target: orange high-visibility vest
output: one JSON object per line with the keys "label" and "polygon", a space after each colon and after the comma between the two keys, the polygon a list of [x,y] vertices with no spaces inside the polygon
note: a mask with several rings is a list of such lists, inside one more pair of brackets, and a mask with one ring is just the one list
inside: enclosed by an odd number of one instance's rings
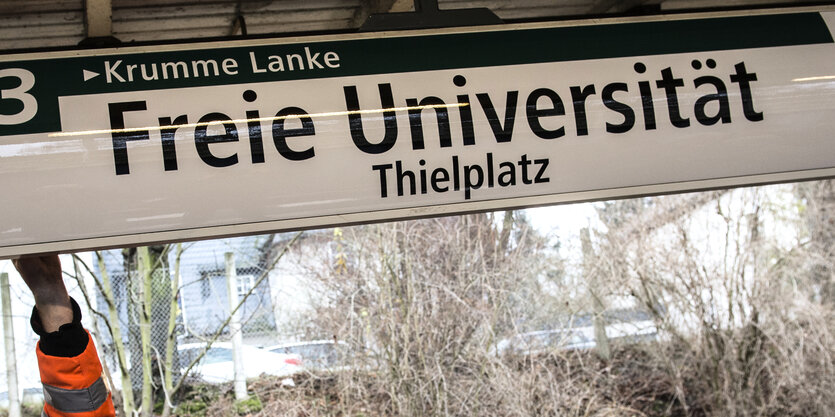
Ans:
{"label": "orange high-visibility vest", "polygon": [[116,415],[111,396],[102,377],[102,367],[94,344],[87,331],[88,341],[86,349],[76,357],[62,357],[46,355],[41,350],[38,341],[37,355],[44,394],[44,407],[42,416],[53,417],[111,417]]}

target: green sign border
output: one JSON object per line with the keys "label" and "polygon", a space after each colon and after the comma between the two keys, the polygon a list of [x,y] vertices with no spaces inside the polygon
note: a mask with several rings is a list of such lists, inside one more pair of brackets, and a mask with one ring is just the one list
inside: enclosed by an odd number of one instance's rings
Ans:
{"label": "green sign border", "polygon": [[[819,12],[798,12],[793,13],[598,24],[594,25],[497,29],[481,32],[431,34],[340,40],[312,40],[289,43],[279,37],[274,44],[265,44],[225,46],[230,42],[218,42],[218,46],[197,48],[184,43],[181,48],[149,53],[155,47],[125,47],[93,56],[71,56],[6,62],[0,55],[0,68],[22,68],[35,74],[36,84],[30,92],[38,100],[38,114],[24,124],[0,126],[0,136],[61,131],[58,97],[64,96],[293,80],[496,66],[729,50],[833,43],[832,35]],[[213,59],[219,63],[226,58],[233,58],[239,63],[238,74],[150,81],[138,80],[128,83],[107,83],[104,74],[85,82],[82,78],[83,69],[102,73],[105,61],[115,62],[121,60],[120,69],[132,64],[203,60]],[[334,51],[339,55],[339,67],[296,71],[251,73],[249,52],[258,56],[304,54],[305,46],[316,52]],[[13,114],[21,110],[21,102],[14,99],[0,100],[0,114]],[[15,79],[8,77],[0,80],[0,90],[14,87]]]}

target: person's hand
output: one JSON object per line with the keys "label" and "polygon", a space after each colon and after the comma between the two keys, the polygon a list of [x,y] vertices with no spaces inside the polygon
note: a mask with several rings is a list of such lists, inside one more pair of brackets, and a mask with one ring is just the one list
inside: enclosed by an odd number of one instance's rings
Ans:
{"label": "person's hand", "polygon": [[12,261],[14,265],[34,296],[37,309],[45,331],[50,332],[57,331],[61,325],[72,322],[73,318],[73,312],[69,296],[63,282],[60,260],[57,255],[44,255],[40,256],[23,257]]}

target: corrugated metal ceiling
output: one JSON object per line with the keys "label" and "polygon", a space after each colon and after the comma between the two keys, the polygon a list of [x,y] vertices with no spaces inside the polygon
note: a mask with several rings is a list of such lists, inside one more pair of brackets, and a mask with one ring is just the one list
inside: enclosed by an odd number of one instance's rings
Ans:
{"label": "corrugated metal ceiling", "polygon": [[[297,32],[353,30],[358,28],[370,13],[410,10],[412,2],[408,0],[251,0],[232,1],[211,0],[112,0],[112,35],[123,42],[134,42],[218,37],[239,34],[240,30],[235,23],[237,15],[243,16],[249,34],[281,34]],[[85,0],[0,0],[0,50],[7,50],[77,45],[85,36]],[[483,7],[491,9],[501,18],[507,20],[537,19],[624,12],[637,7],[657,7],[663,10],[725,6],[739,6],[778,3],[773,0],[513,0],[439,0],[440,9]],[[782,4],[799,3],[795,0],[781,0]]]}

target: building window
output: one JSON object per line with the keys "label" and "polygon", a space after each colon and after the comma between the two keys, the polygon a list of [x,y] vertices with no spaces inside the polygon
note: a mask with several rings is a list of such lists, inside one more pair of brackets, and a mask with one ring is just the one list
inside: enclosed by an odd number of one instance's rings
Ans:
{"label": "building window", "polygon": [[208,299],[212,293],[210,280],[212,276],[208,273],[204,272],[201,275],[201,294],[204,301]]}
{"label": "building window", "polygon": [[242,298],[251,290],[254,285],[254,275],[237,275],[237,292],[239,299]]}

